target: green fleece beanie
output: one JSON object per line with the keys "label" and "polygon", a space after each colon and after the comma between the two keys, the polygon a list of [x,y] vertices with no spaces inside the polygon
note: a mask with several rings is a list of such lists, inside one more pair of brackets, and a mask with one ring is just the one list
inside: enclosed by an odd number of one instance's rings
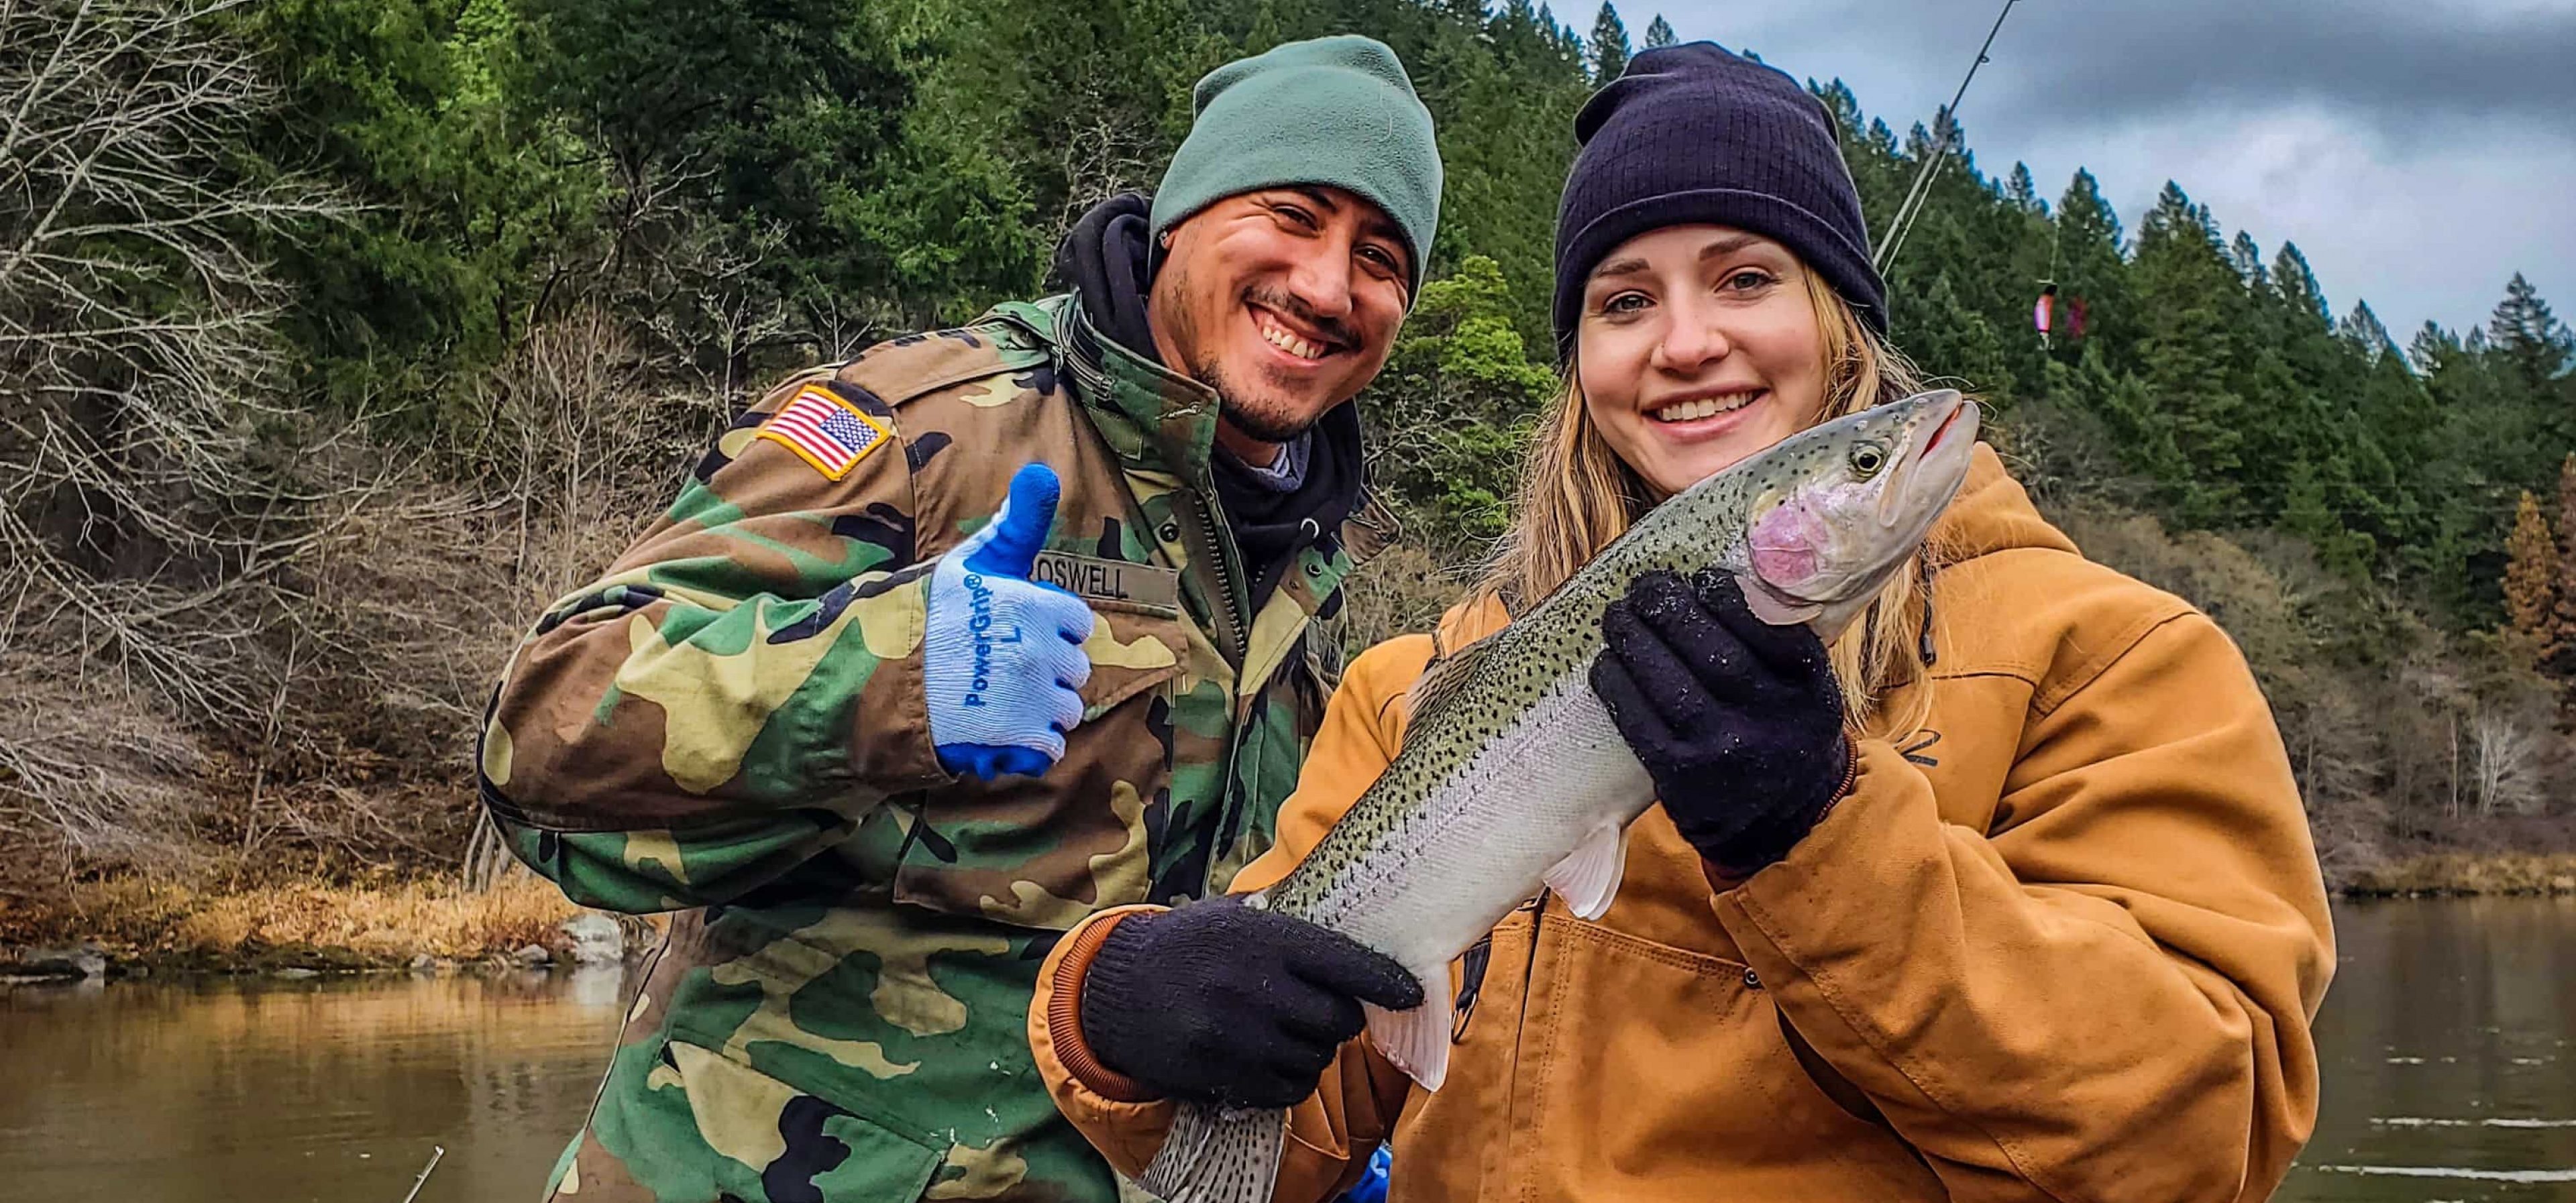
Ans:
{"label": "green fleece beanie", "polygon": [[1303,184],[1343,188],[1374,203],[1394,221],[1408,244],[1413,294],[1418,295],[1436,229],[1443,175],[1432,122],[1395,53],[1378,41],[1355,34],[1285,44],[1212,70],[1195,85],[1193,129],[1175,155],[1152,201],[1150,225],[1158,262],[1162,234],[1220,199],[1263,188]]}

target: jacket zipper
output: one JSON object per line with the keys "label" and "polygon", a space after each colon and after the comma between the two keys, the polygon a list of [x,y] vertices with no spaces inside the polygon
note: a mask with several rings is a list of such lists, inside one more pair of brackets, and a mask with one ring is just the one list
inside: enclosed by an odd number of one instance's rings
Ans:
{"label": "jacket zipper", "polygon": [[1220,605],[1215,608],[1217,625],[1238,670],[1242,669],[1248,654],[1247,620],[1243,613],[1248,605],[1231,563],[1224,554],[1218,533],[1216,508],[1194,481],[1191,492],[1198,520],[1201,550],[1211,563],[1217,579]]}
{"label": "jacket zipper", "polygon": [[[1247,708],[1237,703],[1241,690],[1240,676],[1248,656],[1248,619],[1241,613],[1248,605],[1217,533],[1215,508],[1208,499],[1208,490],[1195,480],[1189,486],[1197,528],[1194,555],[1204,555],[1216,579],[1217,595],[1211,608],[1218,637],[1239,677],[1226,700],[1229,722],[1226,750],[1217,784],[1220,803],[1213,828],[1206,834],[1209,841],[1201,890],[1202,897],[1214,892],[1213,870],[1224,850],[1215,845],[1238,823],[1245,800],[1235,780]],[[1105,395],[1115,387],[1104,370],[1080,349],[1077,339],[1049,340],[1080,385]]]}
{"label": "jacket zipper", "polygon": [[1202,883],[1202,896],[1212,895],[1219,889],[1212,876],[1239,821],[1249,801],[1236,778],[1248,708],[1240,702],[1244,692],[1242,674],[1248,670],[1248,634],[1242,612],[1246,607],[1235,574],[1221,544],[1215,507],[1195,482],[1191,488],[1202,552],[1211,562],[1218,585],[1217,606],[1211,607],[1238,676],[1226,702],[1229,719],[1226,751],[1218,781],[1222,803],[1216,815],[1207,856],[1207,874]]}

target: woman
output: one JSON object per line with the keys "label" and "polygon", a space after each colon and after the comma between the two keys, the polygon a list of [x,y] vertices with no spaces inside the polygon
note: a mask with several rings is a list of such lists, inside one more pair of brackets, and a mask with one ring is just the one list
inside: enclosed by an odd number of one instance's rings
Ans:
{"label": "woman", "polygon": [[[1381,1139],[1394,1143],[1393,1199],[2228,1199],[2267,1197],[2311,1129],[2318,1080],[2309,1026],[2333,965],[2325,898],[2293,778],[2264,700],[2227,636],[2187,604],[2083,559],[1983,448],[1926,554],[1827,655],[1802,628],[1765,628],[1729,583],[1649,578],[1608,614],[1594,685],[1657,784],[1661,805],[1638,820],[1616,905],[1591,923],[1542,894],[1452,969],[1460,1020],[1444,1088],[1422,1092],[1360,1041],[1360,1001],[1401,1008],[1419,997],[1399,969],[1340,937],[1235,904],[1105,912],[1062,940],[1043,972],[1029,1033],[1060,1108],[1125,1171],[1138,1173],[1158,1148],[1176,1097],[1294,1108],[1277,1198],[1320,1201],[1357,1176]],[[1703,43],[1643,52],[1578,117],[1579,152],[1561,208],[1554,313],[1569,387],[1536,441],[1512,538],[1492,575],[1430,635],[1396,639],[1357,658],[1332,703],[1271,851],[1233,883],[1239,893],[1282,877],[1383,770],[1403,737],[1403,691],[1437,652],[1479,638],[1563,580],[1658,500],[1814,422],[1916,391],[1910,369],[1882,342],[1884,303],[1851,183],[1821,108],[1787,77]]]}

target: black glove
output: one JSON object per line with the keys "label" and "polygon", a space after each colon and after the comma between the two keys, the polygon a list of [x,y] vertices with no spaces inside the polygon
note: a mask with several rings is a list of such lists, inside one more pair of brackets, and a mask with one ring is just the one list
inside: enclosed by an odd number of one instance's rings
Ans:
{"label": "black glove", "polygon": [[1082,980],[1079,1014],[1083,1041],[1104,1066],[1170,1098],[1240,1107],[1286,1108],[1312,1094],[1340,1047],[1363,1030],[1362,1000],[1393,1010],[1411,1009],[1424,1001],[1419,981],[1395,961],[1328,929],[1228,898],[1120,919],[1106,937]]}
{"label": "black glove", "polygon": [[1731,875],[1747,876],[1785,857],[1848,787],[1854,769],[1840,695],[1824,646],[1805,625],[1771,626],[1749,612],[1736,579],[1725,573],[1701,572],[1688,585],[1672,572],[1659,572],[1645,575],[1604,613],[1605,650],[1596,659],[1589,679],[1620,731],[1653,778],[1661,801],[1683,836],[1710,862]]}

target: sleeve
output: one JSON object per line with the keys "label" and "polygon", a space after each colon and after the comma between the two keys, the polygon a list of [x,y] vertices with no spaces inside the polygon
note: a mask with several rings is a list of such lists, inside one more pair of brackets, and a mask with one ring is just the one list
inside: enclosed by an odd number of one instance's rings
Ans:
{"label": "sleeve", "polygon": [[[1234,888],[1241,893],[1275,883],[1303,859],[1392,761],[1401,736],[1401,699],[1431,655],[1429,636],[1409,636],[1378,645],[1355,659],[1329,704],[1293,794],[1280,811],[1277,844],[1239,874]],[[1064,938],[1041,967],[1029,1019],[1029,1038],[1036,1063],[1058,1108],[1121,1173],[1137,1177],[1158,1153],[1172,1123],[1173,1106],[1103,1067],[1082,1044],[1079,1019],[1081,976],[1112,925],[1144,908],[1126,908],[1095,915]],[[1326,1200],[1360,1179],[1378,1145],[1392,1132],[1411,1081],[1375,1053],[1363,1037],[1345,1046],[1313,1096],[1291,1109],[1287,1142],[1274,1199],[1282,1203]]]}
{"label": "sleeve", "polygon": [[2158,623],[2055,705],[2045,691],[2035,701],[1990,834],[1943,821],[1929,779],[1885,742],[1863,742],[1856,788],[1788,859],[1715,896],[1715,909],[1797,1033],[1876,1105],[1961,1200],[2258,1200],[2269,1196],[2314,1125],[2319,1073],[2309,1026],[2334,966],[2326,899],[2298,791],[2267,704],[2233,643],[2207,618],[2188,612]]}
{"label": "sleeve", "polygon": [[[727,431],[660,520],[599,579],[550,607],[516,649],[492,700],[480,747],[480,794],[515,853],[583,905],[637,912],[721,904],[775,878],[849,834],[885,797],[946,781],[929,738],[920,656],[929,566],[915,545],[916,483],[891,412],[861,391],[809,376],[777,389]],[[823,388],[880,432],[837,477],[765,424],[783,405]]]}

